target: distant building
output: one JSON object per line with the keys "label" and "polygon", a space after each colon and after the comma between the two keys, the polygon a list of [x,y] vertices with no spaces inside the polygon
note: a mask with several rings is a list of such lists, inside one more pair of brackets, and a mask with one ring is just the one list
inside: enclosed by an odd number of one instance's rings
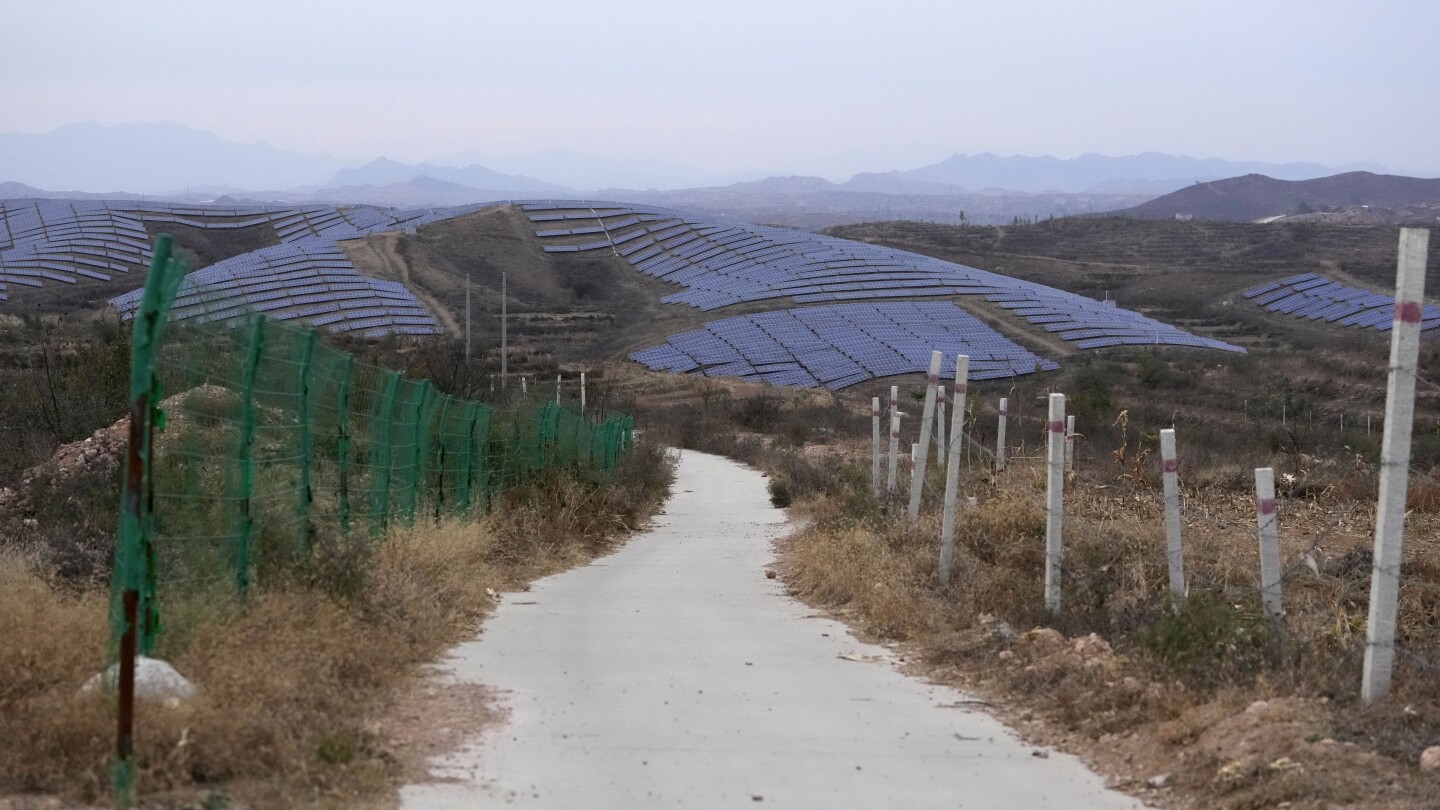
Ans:
{"label": "distant building", "polygon": [[1175,219],[1179,221],[1190,221],[1194,219],[1194,215],[1190,213],[1175,213]]}

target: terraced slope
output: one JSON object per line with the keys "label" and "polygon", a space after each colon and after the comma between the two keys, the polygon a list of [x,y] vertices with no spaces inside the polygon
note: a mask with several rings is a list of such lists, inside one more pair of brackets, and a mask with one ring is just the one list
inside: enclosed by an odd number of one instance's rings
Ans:
{"label": "terraced slope", "polygon": [[[431,334],[442,331],[434,315],[400,283],[362,277],[336,243],[372,233],[413,228],[479,210],[484,205],[399,211],[371,207],[195,206],[136,201],[48,200],[0,200],[0,301],[9,300],[6,284],[39,287],[49,284],[107,283],[144,269],[150,260],[150,236],[146,226],[162,229],[174,226],[211,231],[230,231],[267,226],[279,244],[230,258],[188,275],[177,299],[175,318],[202,322],[232,319],[257,310],[277,320],[301,320],[336,332],[355,331],[371,337],[391,333]],[[130,313],[138,306],[140,292],[135,290],[109,301],[119,312]]]}
{"label": "terraced slope", "polygon": [[843,388],[871,378],[925,372],[932,349],[950,355],[969,354],[976,379],[1024,374],[1057,367],[1053,361],[1037,356],[954,305],[949,298],[973,295],[1082,350],[1124,345],[1161,345],[1244,351],[1219,340],[1201,337],[1137,313],[1047,286],[899,250],[820,235],[622,203],[577,201],[524,202],[547,253],[612,251],[642,273],[684,287],[662,300],[707,311],[764,301],[792,305],[846,304],[796,308],[717,321],[630,356],[653,369],[755,379],[791,385]]}
{"label": "terraced slope", "polygon": [[[570,256],[594,255],[623,275],[628,267],[647,277],[658,303],[702,313],[730,310],[734,315],[706,322],[698,318],[655,331],[647,344],[632,336],[624,351],[652,369],[838,389],[876,378],[925,372],[932,351],[970,356],[975,379],[1021,375],[1058,368],[1054,358],[1074,351],[1138,345],[1174,346],[1230,351],[1244,350],[1113,305],[1049,286],[897,249],[816,234],[623,203],[545,199],[518,203],[532,230],[514,234],[527,273],[561,273]],[[27,285],[103,283],[149,262],[147,228],[189,228],[205,234],[263,229],[269,245],[219,262],[187,275],[174,311],[177,320],[235,322],[253,312],[362,336],[444,333],[445,302],[417,286],[404,250],[390,244],[386,273],[362,274],[339,243],[455,219],[495,205],[401,211],[367,207],[178,206],[144,202],[24,200],[0,203],[0,281]],[[138,291],[110,299],[121,313],[134,312]]]}

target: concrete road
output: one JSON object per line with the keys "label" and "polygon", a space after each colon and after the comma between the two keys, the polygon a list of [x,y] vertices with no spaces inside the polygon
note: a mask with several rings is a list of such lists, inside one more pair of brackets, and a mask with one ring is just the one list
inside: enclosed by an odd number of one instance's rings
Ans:
{"label": "concrete road", "polygon": [[588,808],[979,808],[1141,808],[1138,801],[1106,789],[1078,760],[1053,752],[1042,759],[990,715],[953,706],[967,695],[904,677],[888,662],[844,658],[888,657],[885,649],[858,643],[842,624],[816,616],[763,574],[772,557],[771,541],[785,531],[784,514],[769,505],[764,476],[720,457],[684,452],[672,498],[654,528],[595,564],[536,582],[530,592],[507,595],[479,637],[456,648],[447,664],[456,679],[495,686],[511,715],[507,723],[432,765],[437,782],[404,788],[402,807],[430,809],[507,806],[577,810]]}

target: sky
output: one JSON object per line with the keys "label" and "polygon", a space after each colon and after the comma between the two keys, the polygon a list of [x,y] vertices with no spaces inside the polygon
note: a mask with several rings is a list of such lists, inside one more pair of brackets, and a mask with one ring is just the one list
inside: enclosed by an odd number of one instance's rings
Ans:
{"label": "sky", "polygon": [[7,35],[0,51],[0,132],[41,133],[71,122],[175,121],[231,139],[363,161],[381,155],[406,162],[475,160],[503,169],[537,153],[556,149],[685,167],[713,175],[814,174],[841,181],[855,172],[915,168],[957,153],[1119,155],[1147,151],[1260,161],[1375,162],[1400,170],[1440,170],[1440,54],[1432,40],[1440,25],[1440,2],[1392,0],[1380,3],[1270,0],[1032,2],[786,0],[547,2],[318,0],[267,2],[0,0]]}

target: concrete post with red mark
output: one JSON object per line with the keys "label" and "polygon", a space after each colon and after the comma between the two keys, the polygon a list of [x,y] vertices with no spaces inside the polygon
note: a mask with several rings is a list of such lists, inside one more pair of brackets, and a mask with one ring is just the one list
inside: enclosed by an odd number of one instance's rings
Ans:
{"label": "concrete post with red mark", "polygon": [[889,451],[886,492],[887,500],[887,506],[894,501],[896,490],[901,416],[898,407],[898,386],[891,386],[889,402],[890,410],[890,424]]}
{"label": "concrete post with red mark", "polygon": [[1002,397],[999,402],[999,413],[997,429],[995,461],[995,471],[1002,471],[1006,469],[1007,457],[1006,436],[1008,412],[1008,398]]}
{"label": "concrete post with red mark", "polygon": [[1044,580],[1045,608],[1051,612],[1058,612],[1061,604],[1061,572],[1065,445],[1066,441],[1065,394],[1051,392],[1049,396],[1047,478],[1046,521],[1046,562]]}
{"label": "concrete post with red mark", "polygon": [[947,451],[946,472],[946,481],[942,512],[941,545],[939,559],[938,580],[941,587],[949,585],[955,550],[956,508],[958,496],[959,467],[964,426],[965,406],[968,382],[969,356],[961,355],[956,357],[956,367],[953,388],[953,405],[951,429],[951,441]]}
{"label": "concrete post with red mark", "polygon": [[872,397],[872,463],[871,467],[872,493],[877,499],[880,495],[881,479],[881,410],[879,397]]}
{"label": "concrete post with red mark", "polygon": [[1278,545],[1277,514],[1273,468],[1257,468],[1255,472],[1260,568],[1260,587],[1264,608],[1268,618],[1273,622],[1279,622],[1283,615],[1280,560]]}
{"label": "concrete post with red mark", "polygon": [[1367,628],[1367,642],[1362,679],[1362,699],[1370,703],[1384,696],[1390,689],[1395,653],[1396,618],[1414,410],[1414,400],[1429,231],[1424,229],[1404,228],[1400,231],[1395,310],[1384,421],[1371,590]]}
{"label": "concrete post with red mark", "polygon": [[941,351],[932,351],[927,378],[927,387],[921,419],[919,441],[912,450],[912,464],[910,498],[908,513],[908,518],[912,523],[918,519],[921,506],[934,418],[942,357]]}
{"label": "concrete post with red mark", "polygon": [[935,425],[935,462],[937,467],[942,467],[946,462],[947,455],[946,432],[946,386],[942,384],[937,386],[936,416]]}
{"label": "concrete post with red mark", "polygon": [[1068,415],[1066,419],[1065,450],[1065,456],[1064,460],[1066,473],[1070,473],[1074,471],[1075,424],[1075,415]]}
{"label": "concrete post with red mark", "polygon": [[1163,429],[1160,433],[1160,439],[1167,556],[1170,590],[1177,599],[1185,595],[1185,584],[1178,475],[1179,463],[1174,429]]}

